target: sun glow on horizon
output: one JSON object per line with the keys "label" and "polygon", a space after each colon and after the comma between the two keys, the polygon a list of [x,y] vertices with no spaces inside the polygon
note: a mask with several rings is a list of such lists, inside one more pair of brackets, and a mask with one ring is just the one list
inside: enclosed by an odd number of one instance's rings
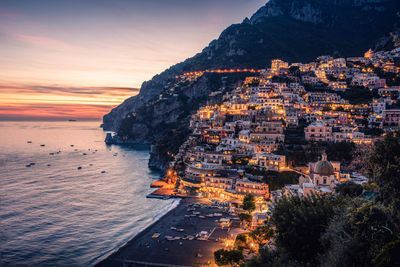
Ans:
{"label": "sun glow on horizon", "polygon": [[183,0],[152,0],[146,1],[134,0],[130,1],[116,0],[94,1],[86,0],[53,1],[5,0],[0,2],[0,118],[11,117],[44,117],[47,111],[48,117],[84,117],[99,118],[130,96],[136,95],[141,84],[171,66],[193,56],[219,35],[222,30],[231,24],[240,22],[264,4],[266,0],[209,0],[190,2]]}
{"label": "sun glow on horizon", "polygon": [[0,118],[14,117],[15,118],[21,117],[40,118],[47,117],[70,118],[88,118],[95,119],[100,118],[114,107],[118,105],[128,98],[137,94],[139,90],[135,88],[129,88],[121,87],[117,88],[109,87],[82,87],[78,88],[72,87],[43,86],[5,85],[0,85]]}

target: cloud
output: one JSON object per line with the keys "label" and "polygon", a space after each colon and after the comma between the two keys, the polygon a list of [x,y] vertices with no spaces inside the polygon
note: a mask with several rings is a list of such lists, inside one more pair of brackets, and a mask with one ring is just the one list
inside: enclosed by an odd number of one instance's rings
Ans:
{"label": "cloud", "polygon": [[42,47],[58,50],[63,50],[71,48],[72,46],[63,41],[48,37],[42,36],[23,34],[17,33],[13,35],[17,40],[28,44],[32,44],[37,46]]}
{"label": "cloud", "polygon": [[111,110],[111,107],[107,105],[90,105],[68,104],[22,104],[20,105],[0,105],[0,119],[15,118],[71,118],[98,119]]}
{"label": "cloud", "polygon": [[60,86],[56,85],[52,86],[42,85],[35,85],[13,84],[0,84],[0,93],[25,94],[37,94],[72,95],[89,95],[102,95],[125,96],[131,96],[135,95],[139,92],[140,88],[124,87],[78,87]]}
{"label": "cloud", "polygon": [[38,85],[0,84],[0,119],[13,118],[88,118],[99,119],[117,105],[127,98],[137,94],[140,89],[127,87],[79,87],[57,86]]}

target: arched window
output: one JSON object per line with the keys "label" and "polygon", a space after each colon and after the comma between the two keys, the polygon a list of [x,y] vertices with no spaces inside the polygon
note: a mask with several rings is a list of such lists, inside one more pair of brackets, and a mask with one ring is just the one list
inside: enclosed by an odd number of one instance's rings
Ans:
{"label": "arched window", "polygon": [[327,184],[327,178],[325,177],[323,177],[323,184]]}

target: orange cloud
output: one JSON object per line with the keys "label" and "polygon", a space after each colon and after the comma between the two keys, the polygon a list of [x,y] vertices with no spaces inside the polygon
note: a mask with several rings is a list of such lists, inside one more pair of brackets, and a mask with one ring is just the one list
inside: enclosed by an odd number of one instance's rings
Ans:
{"label": "orange cloud", "polygon": [[127,98],[136,95],[140,89],[135,88],[119,87],[71,87],[35,85],[0,84],[0,118],[58,118],[100,118]]}
{"label": "orange cloud", "polygon": [[23,104],[19,105],[0,105],[0,119],[25,118],[62,118],[69,119],[67,118],[88,119],[99,119],[105,114],[110,111],[111,107],[107,105],[91,105],[69,104]]}

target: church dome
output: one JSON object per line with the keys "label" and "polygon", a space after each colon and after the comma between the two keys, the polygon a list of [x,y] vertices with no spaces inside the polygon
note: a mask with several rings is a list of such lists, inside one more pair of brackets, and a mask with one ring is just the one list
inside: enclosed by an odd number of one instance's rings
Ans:
{"label": "church dome", "polygon": [[327,158],[326,154],[323,154],[322,160],[317,162],[315,165],[314,169],[314,173],[317,174],[325,176],[333,175],[334,173],[334,169],[332,165],[328,160],[327,162]]}

